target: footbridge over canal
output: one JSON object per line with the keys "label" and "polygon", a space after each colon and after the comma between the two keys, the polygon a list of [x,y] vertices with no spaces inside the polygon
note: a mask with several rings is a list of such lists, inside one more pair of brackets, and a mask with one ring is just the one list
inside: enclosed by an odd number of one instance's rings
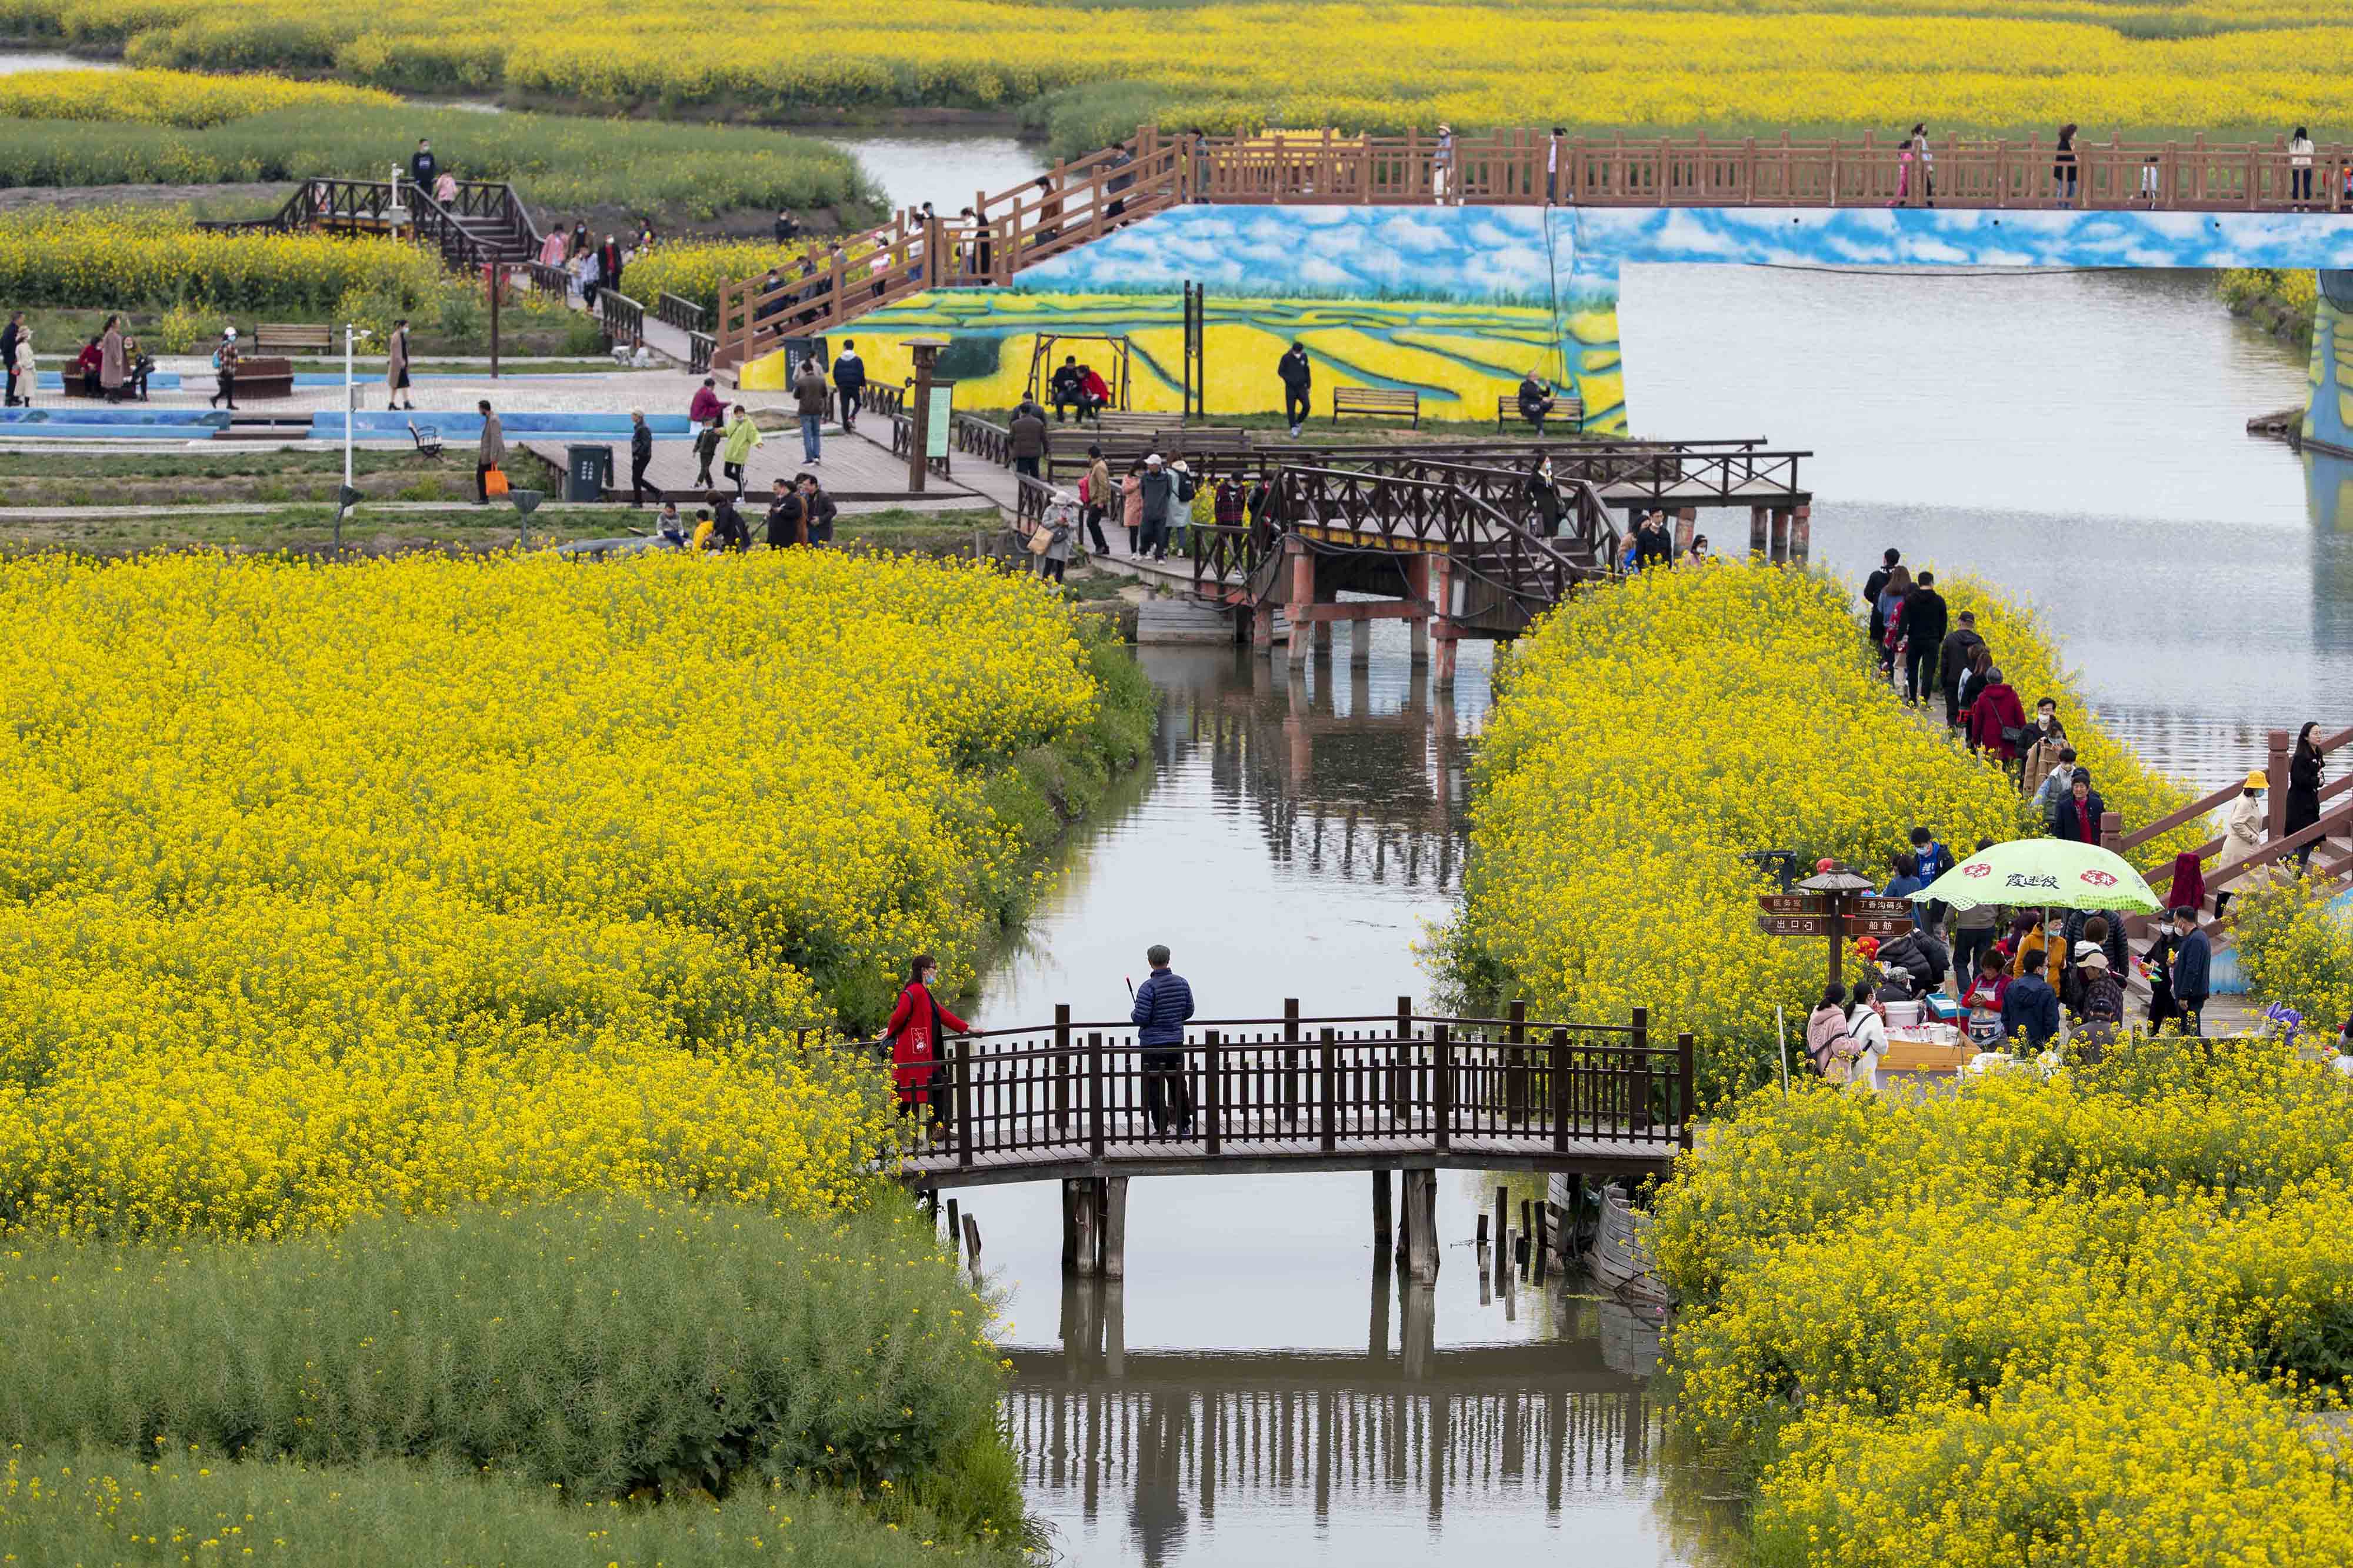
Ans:
{"label": "footbridge over canal", "polygon": [[1664,1174],[1693,1141],[1693,1036],[1656,1037],[1645,1008],[1620,1026],[1533,1021],[1520,1002],[1500,1017],[1424,1015],[1401,996],[1392,1012],[1313,1017],[1290,1000],[1280,1017],[1196,1022],[1179,1045],[1143,1047],[1127,1022],[1076,1022],[1064,1004],[1050,1024],[948,1038],[928,1090],[937,1108],[933,1137],[903,1157],[898,1179],[923,1190],[1048,1180],[1063,1183],[1066,1254],[1084,1272],[1124,1273],[1126,1182],[1136,1176],[1365,1170],[1384,1173],[1376,1185],[1376,1231],[1386,1231],[1387,1171],[1404,1172],[1398,1241],[1409,1275],[1428,1279],[1437,1269],[1435,1172],[1443,1169],[1551,1171],[1630,1183]]}

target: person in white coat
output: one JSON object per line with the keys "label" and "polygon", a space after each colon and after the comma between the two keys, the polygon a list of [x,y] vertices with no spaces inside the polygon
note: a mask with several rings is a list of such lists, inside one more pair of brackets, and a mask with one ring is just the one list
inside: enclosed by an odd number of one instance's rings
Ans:
{"label": "person in white coat", "polygon": [[[2218,872],[2253,856],[2262,846],[2268,820],[2264,796],[2269,784],[2266,774],[2257,770],[2247,776],[2241,795],[2221,811],[2222,843],[2215,866]],[[2232,895],[2254,890],[2268,879],[2269,868],[2252,871],[2235,879],[2232,885],[2215,891],[2215,913],[2219,920]]]}
{"label": "person in white coat", "polygon": [[1878,1087],[1878,1069],[1888,1046],[1884,1022],[1874,1002],[1872,986],[1866,982],[1856,984],[1853,993],[1853,1008],[1849,1024],[1853,1058],[1850,1081],[1862,1086],[1869,1091],[1875,1092]]}

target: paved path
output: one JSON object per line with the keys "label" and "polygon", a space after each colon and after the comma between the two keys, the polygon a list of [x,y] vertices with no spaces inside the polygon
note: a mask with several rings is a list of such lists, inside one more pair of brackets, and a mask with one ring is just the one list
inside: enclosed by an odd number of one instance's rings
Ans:
{"label": "paved path", "polygon": [[[763,444],[754,449],[746,467],[744,492],[753,500],[769,495],[774,479],[790,479],[804,470],[813,473],[837,501],[921,500],[907,489],[907,462],[863,431],[846,436],[830,422],[821,430],[819,460],[814,465],[805,464],[798,426],[764,431]],[[652,485],[684,502],[703,492],[697,483],[701,465],[691,441],[657,441],[647,476]],[[1009,512],[1013,502],[1010,484],[974,485],[960,472],[951,480],[930,475],[923,495],[950,498],[962,506],[998,504]],[[567,463],[565,441],[522,441],[525,448],[561,469]],[[614,485],[626,494],[630,476],[627,444],[614,443]],[[713,483],[723,483],[719,460],[712,463]],[[887,430],[887,423],[870,416],[871,423]]]}

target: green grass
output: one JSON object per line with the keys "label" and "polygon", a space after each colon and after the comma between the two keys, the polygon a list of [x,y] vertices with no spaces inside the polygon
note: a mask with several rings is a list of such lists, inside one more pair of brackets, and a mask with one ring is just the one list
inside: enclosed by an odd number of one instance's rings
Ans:
{"label": "green grass", "polygon": [[345,1467],[306,1468],[282,1463],[233,1463],[176,1448],[142,1466],[110,1451],[64,1449],[0,1458],[0,1559],[19,1563],[178,1564],[193,1557],[321,1568],[377,1568],[393,1560],[413,1568],[497,1563],[508,1568],[574,1568],[615,1563],[631,1568],[725,1568],[777,1559],[833,1568],[908,1568],[941,1561],[1018,1564],[1019,1553],[1003,1543],[961,1543],[941,1534],[938,1521],[918,1508],[883,1510],[828,1490],[765,1485],[739,1489],[724,1500],[683,1499],[659,1503],[576,1503],[531,1483],[385,1458]]}
{"label": "green grass", "polygon": [[[168,301],[142,303],[119,310],[23,305],[44,369],[55,369],[100,330],[106,314],[121,313],[149,354],[207,353],[221,326],[237,324],[248,345],[261,322],[342,325],[346,318],[327,306],[280,305],[263,310],[197,310],[203,337],[178,350],[166,343],[162,323]],[[617,369],[611,360],[592,360],[604,341],[597,322],[585,312],[551,305],[544,309],[502,308],[501,354],[539,358],[575,356],[571,363],[607,371]],[[487,310],[474,290],[450,288],[442,301],[412,311],[412,350],[421,357],[430,353],[486,355],[490,347]],[[341,360],[298,361],[298,368],[342,371]],[[379,356],[368,379],[382,381],[383,361]]]}
{"label": "green grass", "polygon": [[618,209],[672,221],[706,220],[729,211],[835,208],[855,227],[881,218],[882,199],[851,157],[825,142],[773,130],[512,112],[494,115],[459,110],[320,105],[276,110],[197,131],[141,124],[29,120],[8,121],[0,139],[0,185],[56,186],[148,183],[222,184],[300,180],[318,176],[377,177],[422,137],[430,137],[444,166],[464,178],[512,180],[543,221],[551,209]]}

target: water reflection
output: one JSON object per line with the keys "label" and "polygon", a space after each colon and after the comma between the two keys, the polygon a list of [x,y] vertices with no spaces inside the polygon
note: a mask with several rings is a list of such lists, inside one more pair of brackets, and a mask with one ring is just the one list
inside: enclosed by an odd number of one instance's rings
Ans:
{"label": "water reflection", "polygon": [[1004,136],[976,136],[951,129],[930,132],[902,129],[887,135],[834,135],[822,138],[855,156],[894,209],[931,201],[942,214],[952,215],[975,202],[976,193],[993,197],[1030,180],[1051,165],[1040,148]]}

